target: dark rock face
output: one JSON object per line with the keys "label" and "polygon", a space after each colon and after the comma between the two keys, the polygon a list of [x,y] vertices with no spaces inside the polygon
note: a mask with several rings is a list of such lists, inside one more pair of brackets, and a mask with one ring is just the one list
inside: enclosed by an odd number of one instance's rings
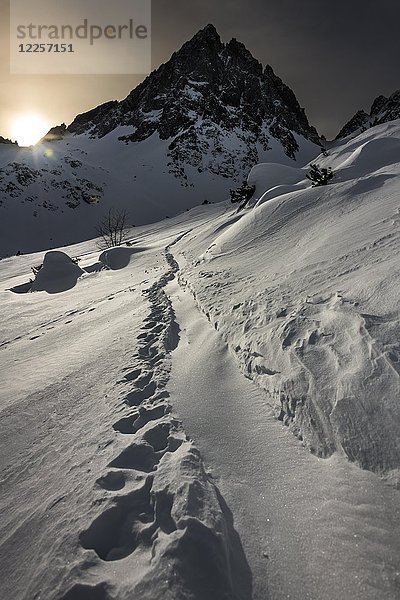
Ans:
{"label": "dark rock face", "polygon": [[1,136],[0,137],[0,144],[5,144],[18,146],[17,142],[16,141],[14,142],[9,139],[5,138]]}
{"label": "dark rock face", "polygon": [[357,112],[340,131],[336,138],[339,139],[346,137],[353,134],[358,134],[368,129],[368,128],[400,118],[400,90],[395,92],[388,98],[382,95],[376,98],[372,104],[369,114],[362,110]]}
{"label": "dark rock face", "polygon": [[350,119],[340,131],[335,139],[340,139],[348,136],[356,132],[360,133],[366,130],[370,125],[370,117],[364,110],[360,110]]}
{"label": "dark rock face", "polygon": [[378,119],[379,123],[387,122],[393,120],[400,118],[400,90],[397,90],[387,99],[382,96],[377,100],[383,99],[385,101],[383,103],[371,108],[371,113]]}
{"label": "dark rock face", "polygon": [[[238,170],[238,159],[243,167],[253,165],[258,159],[257,146],[268,150],[270,137],[276,138],[282,145],[286,155],[294,159],[299,147],[294,135],[296,133],[317,144],[321,143],[317,132],[309,123],[293,92],[276,76],[269,65],[264,69],[243,44],[234,39],[227,44],[222,43],[216,30],[211,24],[200,31],[165,63],[150,75],[121,102],[109,102],[77,117],[67,129],[72,134],[86,133],[93,138],[103,137],[119,126],[131,126],[133,131],[119,138],[124,143],[140,142],[157,133],[161,140],[170,140],[169,153],[171,171],[182,177],[182,163],[201,169],[217,170],[219,175],[233,178]],[[235,134],[239,141],[240,151],[235,153],[228,149],[224,138]]]}
{"label": "dark rock face", "polygon": [[28,202],[32,205],[54,212],[63,209],[60,205],[53,204],[51,197],[55,191],[61,190],[63,199],[67,207],[75,209],[83,202],[90,204],[97,203],[104,193],[103,188],[92,181],[80,176],[74,171],[68,173],[69,169],[78,169],[83,166],[81,162],[67,156],[63,158],[68,170],[61,170],[33,169],[25,164],[14,162],[8,164],[0,170],[0,208],[6,198],[20,198],[22,202]]}
{"label": "dark rock face", "polygon": [[[110,101],[85,113],[79,115],[75,118],[73,122],[67,129],[70,133],[81,134],[86,132],[92,127],[102,122],[102,120],[106,118],[108,114],[112,109],[118,105],[118,101]],[[100,136],[92,136],[95,137],[102,137]],[[112,127],[108,130],[111,131]],[[105,126],[107,128],[106,123]]]}

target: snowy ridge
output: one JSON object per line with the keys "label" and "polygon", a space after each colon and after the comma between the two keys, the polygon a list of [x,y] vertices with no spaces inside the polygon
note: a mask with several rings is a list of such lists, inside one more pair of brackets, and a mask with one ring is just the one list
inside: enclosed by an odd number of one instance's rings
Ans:
{"label": "snowy ridge", "polygon": [[400,141],[399,124],[394,122],[367,132],[332,151],[329,157],[319,157],[318,163],[336,168],[334,183],[325,188],[303,187],[294,191],[271,187],[266,202],[221,224],[216,223],[195,238],[188,238],[176,247],[181,268],[180,280],[190,287],[199,305],[236,354],[244,373],[264,389],[278,419],[285,423],[313,453],[327,457],[338,450],[363,467],[386,475],[395,481],[400,464],[399,359],[398,259],[400,248],[398,189],[400,173],[399,155]]}
{"label": "snowy ridge", "polygon": [[[162,288],[173,278],[178,267],[168,249],[185,236],[186,232],[165,249],[165,257],[171,268],[144,293],[150,303],[150,312],[143,322],[137,355],[131,367],[127,368],[120,385],[131,390],[122,399],[127,408],[122,417],[112,427],[128,440],[119,455],[109,463],[110,470],[97,480],[97,486],[107,491],[101,503],[101,512],[79,537],[82,548],[94,551],[104,564],[122,562],[124,571],[123,580],[119,568],[111,571],[96,564],[92,576],[90,567],[62,596],[63,600],[92,596],[102,600],[131,598],[133,593],[147,600],[159,598],[194,600],[247,600],[250,596],[251,583],[247,569],[247,564],[229,513],[215,486],[206,473],[200,454],[184,433],[181,422],[172,417],[167,388],[170,369],[170,353],[178,343],[179,333],[170,301]],[[132,578],[126,572],[129,567],[129,557],[134,553]],[[92,585],[93,575],[97,581]]]}

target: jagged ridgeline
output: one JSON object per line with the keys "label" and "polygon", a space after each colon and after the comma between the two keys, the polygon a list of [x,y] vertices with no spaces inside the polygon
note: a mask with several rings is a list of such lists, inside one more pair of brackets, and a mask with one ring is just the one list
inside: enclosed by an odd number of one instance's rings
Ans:
{"label": "jagged ridgeline", "polygon": [[[268,149],[269,137],[273,137],[281,143],[287,156],[294,159],[299,148],[294,133],[319,144],[319,138],[316,130],[309,123],[293,92],[274,73],[270,66],[263,67],[242,44],[235,39],[223,45],[214,25],[208,25],[133,91],[121,102],[110,102],[77,117],[68,128],[69,132],[76,134],[89,133],[91,137],[102,137],[122,125],[132,126],[133,132],[119,138],[127,142],[143,141],[157,131],[162,140],[175,138],[170,148],[173,155],[179,155],[179,148],[196,144],[202,132],[217,138],[221,130],[248,132],[251,136],[249,143],[259,142],[264,148]],[[192,156],[195,162],[202,150],[200,142]],[[206,131],[197,130],[200,120]]]}
{"label": "jagged ridgeline", "polygon": [[372,104],[369,115],[365,110],[358,111],[344,126],[335,139],[341,139],[350,136],[355,136],[371,127],[391,121],[400,118],[400,89],[388,98],[382,95],[377,97]]}

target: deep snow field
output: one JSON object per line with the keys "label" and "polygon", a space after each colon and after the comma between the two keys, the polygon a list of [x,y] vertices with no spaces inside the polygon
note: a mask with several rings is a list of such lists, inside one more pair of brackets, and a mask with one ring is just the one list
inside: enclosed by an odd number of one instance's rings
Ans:
{"label": "deep snow field", "polygon": [[154,225],[131,229],[131,246],[100,253],[94,240],[58,250],[80,260],[76,264],[60,253],[48,254],[34,283],[31,268],[43,262],[45,252],[0,261],[1,340],[0,501],[0,590],[6,600],[158,600],[282,600],[397,599],[400,595],[400,487],[399,330],[400,124],[395,120],[335,146],[316,162],[334,168],[335,178],[328,187],[311,188],[303,170],[271,164],[257,166],[248,177],[257,189],[250,208],[240,213],[228,202],[200,207]]}

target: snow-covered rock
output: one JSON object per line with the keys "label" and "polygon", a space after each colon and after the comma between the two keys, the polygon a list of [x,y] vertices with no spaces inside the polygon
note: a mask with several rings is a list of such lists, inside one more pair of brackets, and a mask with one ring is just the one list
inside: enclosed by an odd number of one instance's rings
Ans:
{"label": "snow-covered rock", "polygon": [[78,279],[84,272],[68,255],[63,252],[54,250],[46,253],[41,267],[37,273],[35,279],[32,283],[31,290],[35,292],[41,291],[45,291],[49,293],[56,293],[68,290],[75,286]]}
{"label": "snow-covered rock", "polygon": [[123,268],[127,266],[131,259],[133,254],[135,254],[138,250],[129,247],[121,246],[109,248],[101,253],[99,257],[99,262],[103,264],[107,267],[113,270],[118,270]]}
{"label": "snow-covered rock", "polygon": [[283,193],[310,186],[306,177],[306,172],[304,169],[292,167],[287,165],[270,163],[265,163],[254,166],[248,177],[248,184],[255,187],[255,192],[249,204],[251,206],[258,206],[276,196],[281,196]]}

